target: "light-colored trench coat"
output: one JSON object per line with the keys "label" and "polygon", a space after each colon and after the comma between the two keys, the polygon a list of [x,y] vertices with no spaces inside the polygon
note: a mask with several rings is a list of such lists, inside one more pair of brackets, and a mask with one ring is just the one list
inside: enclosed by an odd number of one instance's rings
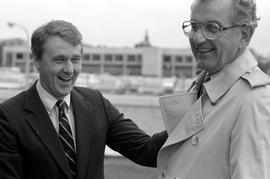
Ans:
{"label": "light-colored trench coat", "polygon": [[196,97],[196,88],[185,94],[177,94],[160,98],[161,109],[169,135],[167,141],[161,149],[158,156],[158,164],[159,178],[174,179],[270,179],[270,86],[266,85],[270,83],[270,78],[257,67],[257,62],[247,49],[243,54],[209,81],[204,84],[206,93],[197,100]]}

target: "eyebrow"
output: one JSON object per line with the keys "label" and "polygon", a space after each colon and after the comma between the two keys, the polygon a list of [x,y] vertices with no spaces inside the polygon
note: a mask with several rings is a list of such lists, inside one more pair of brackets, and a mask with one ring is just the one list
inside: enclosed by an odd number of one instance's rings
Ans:
{"label": "eyebrow", "polygon": [[66,56],[61,54],[57,55],[54,55],[53,58],[60,58],[58,57],[62,58],[66,58]]}
{"label": "eyebrow", "polygon": [[[57,58],[58,57],[63,58],[67,58],[67,55],[60,54],[58,55],[53,56],[53,58]],[[71,56],[73,57],[77,57],[81,58],[81,55],[75,54]]]}
{"label": "eyebrow", "polygon": [[217,23],[220,27],[224,27],[219,21],[215,20],[209,20],[205,22],[200,22],[196,20],[190,20],[190,22],[193,22],[201,24],[212,23]]}
{"label": "eyebrow", "polygon": [[223,26],[219,21],[215,20],[210,20],[205,22],[209,23],[207,22],[213,23],[217,23],[218,25]]}

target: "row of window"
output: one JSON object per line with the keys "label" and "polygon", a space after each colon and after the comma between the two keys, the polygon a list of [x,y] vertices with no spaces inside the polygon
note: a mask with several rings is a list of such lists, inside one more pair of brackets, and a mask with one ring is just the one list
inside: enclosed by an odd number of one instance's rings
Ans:
{"label": "row of window", "polygon": [[192,63],[193,61],[193,60],[192,56],[175,56],[167,55],[163,55],[163,62],[168,63],[176,62],[177,63],[181,63],[185,62],[188,63]]}
{"label": "row of window", "polygon": [[[114,55],[110,54],[106,54],[102,56],[101,54],[84,54],[82,58],[83,60],[90,61],[101,61],[101,60],[103,57],[105,61],[110,62],[114,61],[119,62],[123,62],[124,60],[124,55],[118,54]],[[163,55],[163,62],[166,63],[170,63],[174,62],[179,63],[185,62],[188,63],[192,63],[193,61],[193,60],[192,56],[179,56]],[[128,62],[134,62],[141,63],[142,59],[142,57],[139,53],[138,55],[126,55],[126,58]],[[25,55],[24,53],[16,53],[16,59],[24,59]]]}
{"label": "row of window", "polygon": [[115,54],[117,55],[107,54],[103,55],[99,54],[84,54],[83,56],[83,60],[90,61],[101,61],[102,58],[104,58],[104,61],[111,62],[111,61],[122,62],[124,61],[126,55],[126,58],[129,63],[130,62],[136,62],[141,63],[142,59],[142,56],[140,54],[136,55],[127,55]]}
{"label": "row of window", "polygon": [[[85,61],[90,61],[88,60],[99,62],[99,61],[112,62],[113,63],[108,63],[96,63],[90,64],[86,63],[83,67],[83,71],[87,72],[96,73],[110,73],[116,75],[142,75],[142,65],[141,63],[142,59],[142,55],[138,54],[125,54],[127,55],[121,54],[84,54],[82,58]],[[192,56],[169,55],[165,54],[162,57],[162,76],[166,77],[175,76],[180,76],[193,77],[193,60]],[[23,64],[18,63],[14,64],[13,54],[17,60],[22,60],[26,58],[26,54],[24,53],[18,52],[14,54],[10,53],[6,53],[6,60],[5,65],[10,66],[15,65],[19,66],[20,64],[24,70]],[[125,62],[124,61],[131,62],[124,65],[121,63],[114,63],[113,62]],[[185,63],[187,65],[182,66],[181,63]],[[95,66],[94,64],[100,64],[99,66]],[[110,64],[113,66],[108,66]]]}
{"label": "row of window", "polygon": [[[82,59],[88,61],[101,61],[102,58],[104,58],[104,60],[109,62],[110,61],[114,61],[123,62],[124,60],[124,55],[118,54],[115,55],[109,54],[102,55],[98,54],[83,54],[83,55]],[[138,55],[126,55],[127,61],[130,62],[134,62],[141,63],[142,59],[142,57],[139,53]],[[16,54],[16,59],[21,60],[23,60],[24,59],[26,54],[24,53],[19,52],[17,53]],[[11,53],[7,53],[7,55],[10,59],[12,57]]]}

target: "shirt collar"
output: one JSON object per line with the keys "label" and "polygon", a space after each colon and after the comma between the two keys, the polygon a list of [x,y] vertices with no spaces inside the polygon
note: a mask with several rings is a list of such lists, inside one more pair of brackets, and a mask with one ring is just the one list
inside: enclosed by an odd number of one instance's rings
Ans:
{"label": "shirt collar", "polygon": [[257,62],[252,55],[249,50],[246,49],[237,59],[230,64],[228,65],[219,72],[213,76],[212,76],[210,81],[204,83],[204,87],[211,102],[212,103],[216,103],[216,101],[222,97],[238,79],[244,74],[249,71],[253,68],[257,66]]}
{"label": "shirt collar", "polygon": [[[58,99],[57,99],[54,97],[44,89],[41,85],[40,81],[39,79],[36,85],[37,90],[42,102],[43,102],[43,103],[45,107],[48,112],[52,112],[53,109]],[[67,95],[66,95],[63,99],[68,107],[69,109],[70,107],[70,93]]]}

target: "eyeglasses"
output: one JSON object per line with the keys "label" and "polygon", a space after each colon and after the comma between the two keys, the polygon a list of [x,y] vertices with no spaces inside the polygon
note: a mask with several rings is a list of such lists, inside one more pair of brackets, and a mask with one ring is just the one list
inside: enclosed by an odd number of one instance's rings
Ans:
{"label": "eyeglasses", "polygon": [[194,21],[184,21],[182,25],[182,29],[183,29],[185,35],[189,38],[193,38],[196,33],[200,28],[202,32],[202,33],[206,39],[210,40],[214,40],[220,37],[221,33],[226,30],[228,29],[244,26],[242,25],[236,25],[227,27],[223,27],[217,23],[215,22],[211,22],[201,23]]}

